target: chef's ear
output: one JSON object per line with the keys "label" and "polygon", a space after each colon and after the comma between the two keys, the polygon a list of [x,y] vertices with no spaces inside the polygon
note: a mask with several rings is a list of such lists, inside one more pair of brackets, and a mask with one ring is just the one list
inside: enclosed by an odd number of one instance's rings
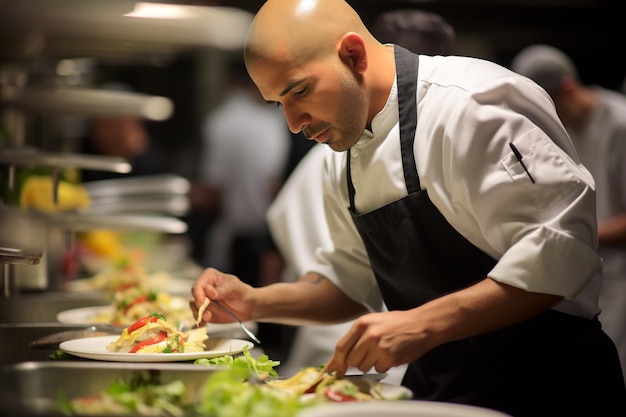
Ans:
{"label": "chef's ear", "polygon": [[338,51],[341,61],[352,69],[355,73],[362,74],[364,73],[368,66],[367,56],[367,52],[363,38],[359,34],[352,32],[347,32],[341,39],[339,43],[339,49]]}

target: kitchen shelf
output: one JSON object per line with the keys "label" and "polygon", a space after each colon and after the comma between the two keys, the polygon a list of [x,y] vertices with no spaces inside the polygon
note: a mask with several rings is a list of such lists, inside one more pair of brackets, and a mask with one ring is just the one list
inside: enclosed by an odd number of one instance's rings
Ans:
{"label": "kitchen shelf", "polygon": [[63,57],[88,56],[105,60],[130,62],[145,59],[148,54],[175,54],[196,48],[212,48],[229,51],[240,50],[243,46],[249,25],[253,16],[250,12],[235,7],[219,6],[201,6],[177,4],[173,2],[142,2],[122,0],[0,0],[0,41],[4,46],[0,51],[0,60],[11,61],[34,58],[38,56]]}
{"label": "kitchen shelf", "polygon": [[181,234],[187,232],[187,224],[179,219],[169,216],[160,215],[126,214],[120,213],[108,214],[104,214],[85,212],[75,212],[69,213],[41,213],[44,222],[50,227],[56,227],[64,230],[78,232],[89,231],[97,229],[123,230],[126,231],[150,231],[167,233],[172,234]]}
{"label": "kitchen shelf", "polygon": [[15,107],[33,113],[43,113],[47,115],[102,116],[134,116],[150,120],[159,121],[168,119],[173,112],[173,102],[168,98],[124,91],[104,90],[84,88],[56,88],[52,89],[36,88],[12,88],[8,86],[0,90],[0,106]]}
{"label": "kitchen shelf", "polygon": [[87,155],[71,153],[60,153],[42,151],[31,147],[24,147],[20,148],[0,148],[0,164],[5,164],[15,166],[33,166],[56,167],[71,167],[120,173],[130,173],[132,169],[132,165],[123,158],[92,155]]}

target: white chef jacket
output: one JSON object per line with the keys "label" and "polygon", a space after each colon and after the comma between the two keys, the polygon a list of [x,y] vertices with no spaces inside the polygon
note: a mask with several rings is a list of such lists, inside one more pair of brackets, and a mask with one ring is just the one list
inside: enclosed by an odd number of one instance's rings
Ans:
{"label": "white chef jacket", "polygon": [[[472,243],[498,261],[488,276],[497,281],[530,291],[560,295],[566,297],[553,309],[588,318],[598,315],[597,297],[601,279],[601,260],[598,254],[594,183],[590,174],[581,164],[547,94],[533,82],[493,63],[473,58],[420,56],[417,95],[418,119],[414,147],[415,161],[422,187],[449,223]],[[355,300],[361,302],[372,310],[379,310],[382,304],[376,283],[366,271],[369,267],[366,251],[348,211],[349,203],[346,176],[346,152],[329,154],[325,161],[324,182],[325,212],[332,243],[318,249],[315,271],[326,276]],[[407,193],[400,154],[397,87],[395,83],[385,106],[374,118],[370,127],[350,151],[352,179],[356,191],[355,204],[357,212],[366,213],[404,197]],[[510,147],[511,141],[515,144],[536,183],[532,182]]]}

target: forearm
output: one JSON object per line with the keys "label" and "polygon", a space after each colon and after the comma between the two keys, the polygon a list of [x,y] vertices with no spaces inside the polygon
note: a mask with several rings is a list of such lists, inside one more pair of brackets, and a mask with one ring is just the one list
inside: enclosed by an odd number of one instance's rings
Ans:
{"label": "forearm", "polygon": [[598,225],[598,237],[600,245],[618,245],[626,243],[626,213],[618,216],[608,219]]}
{"label": "forearm", "polygon": [[322,276],[316,273],[308,273],[295,282],[285,283],[278,283],[255,289],[254,306],[252,310],[253,320],[296,325],[319,324],[329,324],[346,321],[354,318],[359,315],[367,312],[365,308],[348,297],[332,283]]}
{"label": "forearm", "polygon": [[562,297],[553,295],[529,292],[487,278],[475,285],[432,301],[413,310],[419,321],[426,328],[426,332],[432,336],[431,341],[433,347],[452,341],[467,338],[498,329],[520,322],[544,311],[560,301]]}

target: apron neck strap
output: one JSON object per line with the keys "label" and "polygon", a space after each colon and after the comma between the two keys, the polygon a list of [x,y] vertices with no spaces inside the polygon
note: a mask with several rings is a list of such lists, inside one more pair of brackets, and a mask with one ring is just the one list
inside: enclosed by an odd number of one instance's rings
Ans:
{"label": "apron neck strap", "polygon": [[[415,164],[414,151],[414,143],[417,120],[417,107],[416,100],[418,65],[418,56],[399,46],[394,44],[394,54],[396,66],[398,99],[400,140],[403,168],[408,194],[419,191],[421,187],[419,178]],[[351,211],[356,213],[355,204],[355,191],[351,176],[350,159],[350,149],[347,149],[347,182]]]}

